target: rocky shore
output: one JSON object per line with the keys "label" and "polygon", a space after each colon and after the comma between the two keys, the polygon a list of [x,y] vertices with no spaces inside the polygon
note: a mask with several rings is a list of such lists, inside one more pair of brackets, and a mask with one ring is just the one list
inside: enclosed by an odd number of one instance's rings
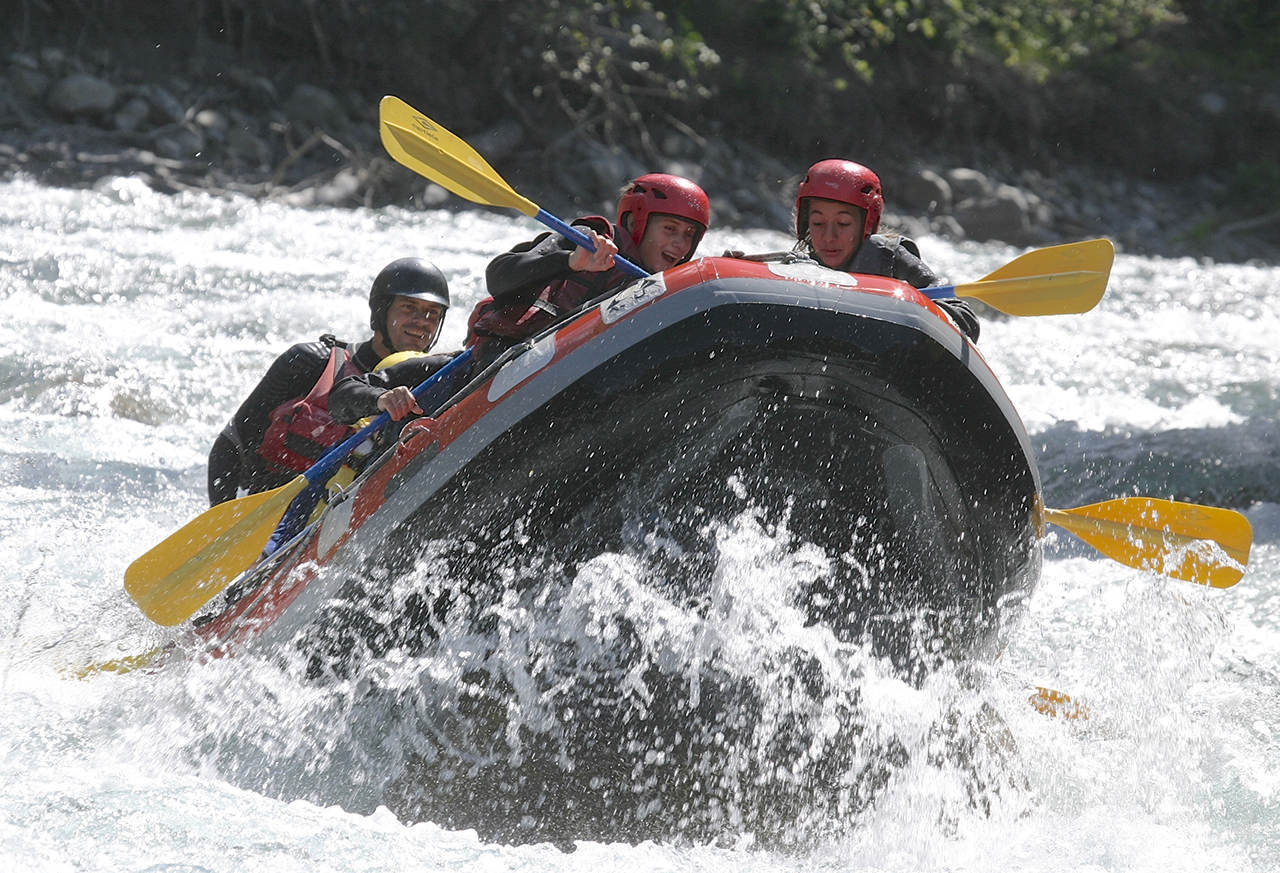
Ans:
{"label": "rocky shore", "polygon": [[[229,64],[199,75],[144,73],[117,62],[105,48],[79,57],[52,47],[8,55],[0,79],[0,178],[20,174],[53,186],[92,186],[105,177],[135,176],[163,193],[193,190],[276,199],[296,206],[371,207],[394,204],[423,208],[472,208],[389,160],[377,132],[377,95],[342,92]],[[996,240],[1023,247],[1105,235],[1129,252],[1175,257],[1188,255],[1221,261],[1280,263],[1280,212],[1238,220],[1224,206],[1224,185],[1206,175],[1169,184],[1135,179],[1117,170],[1097,166],[1021,167],[996,154],[983,166],[962,165],[943,154],[873,162],[884,183],[887,197],[886,226],[917,236],[931,231],[953,239]],[[742,143],[705,135],[671,120],[654,129],[655,142],[667,163],[656,167],[614,146],[567,136],[550,149],[529,145],[533,139],[514,117],[483,131],[456,130],[525,195],[560,215],[609,210],[622,181],[648,170],[662,170],[695,178],[711,195],[715,219],[720,225],[788,229],[794,189],[803,170]]]}

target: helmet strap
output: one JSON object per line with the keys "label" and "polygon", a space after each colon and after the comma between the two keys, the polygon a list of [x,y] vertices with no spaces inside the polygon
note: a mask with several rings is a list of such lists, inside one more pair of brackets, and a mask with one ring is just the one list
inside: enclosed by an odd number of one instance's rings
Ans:
{"label": "helmet strap", "polygon": [[430,351],[438,340],[443,326],[444,318],[442,315],[430,340],[423,352],[424,354]]}
{"label": "helmet strap", "polygon": [[397,351],[390,344],[383,331],[375,331],[372,341],[375,352],[377,352],[379,359],[384,358]]}

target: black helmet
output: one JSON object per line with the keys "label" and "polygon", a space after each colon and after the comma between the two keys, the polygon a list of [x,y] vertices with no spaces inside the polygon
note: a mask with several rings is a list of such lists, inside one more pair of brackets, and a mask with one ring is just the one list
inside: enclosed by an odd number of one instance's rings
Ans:
{"label": "black helmet", "polygon": [[371,327],[375,332],[387,335],[386,321],[394,297],[400,296],[424,300],[438,304],[446,310],[451,306],[446,277],[436,266],[426,260],[418,258],[403,258],[392,262],[383,268],[374,280],[370,292]]}

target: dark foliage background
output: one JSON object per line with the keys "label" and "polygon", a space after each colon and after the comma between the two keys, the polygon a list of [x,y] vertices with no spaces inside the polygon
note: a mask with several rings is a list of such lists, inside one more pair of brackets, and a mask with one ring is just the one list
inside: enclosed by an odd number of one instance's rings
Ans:
{"label": "dark foliage background", "polygon": [[81,54],[109,44],[114,64],[144,71],[161,63],[202,77],[235,67],[270,77],[281,97],[297,82],[313,82],[345,95],[356,121],[372,121],[380,94],[396,93],[466,138],[514,119],[520,125],[519,148],[496,149],[495,165],[524,177],[548,173],[570,148],[586,140],[621,148],[643,163],[671,157],[671,131],[699,143],[703,137],[732,137],[801,170],[812,160],[839,154],[891,169],[913,158],[983,166],[1002,161],[1051,171],[1063,163],[1092,162],[1156,181],[1209,174],[1243,216],[1280,209],[1280,4],[1268,0],[598,0],[0,0],[0,18],[12,28],[4,48],[12,52],[55,43]]}

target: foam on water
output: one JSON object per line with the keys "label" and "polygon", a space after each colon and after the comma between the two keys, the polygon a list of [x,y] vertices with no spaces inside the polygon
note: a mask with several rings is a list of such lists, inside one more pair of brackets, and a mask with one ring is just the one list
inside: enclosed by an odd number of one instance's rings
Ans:
{"label": "foam on water", "polygon": [[[157,195],[135,180],[115,180],[94,191],[49,190],[21,180],[0,187],[0,693],[0,852],[8,869],[547,870],[1263,870],[1280,868],[1280,499],[1250,509],[1258,537],[1250,571],[1235,589],[1214,592],[1147,576],[1102,560],[1054,535],[1041,585],[999,664],[941,671],[917,688],[789,612],[780,591],[822,572],[829,557],[748,515],[724,531],[708,600],[695,607],[651,587],[649,553],[605,553],[578,568],[550,612],[519,596],[486,606],[509,647],[488,661],[462,623],[445,630],[443,651],[381,658],[349,677],[308,681],[303,663],[276,655],[176,664],[162,672],[72,676],[78,665],[151,649],[181,635],[149,625],[119,590],[123,570],[136,555],[205,507],[203,457],[216,432],[279,351],[324,332],[363,338],[368,281],[385,262],[413,253],[434,259],[448,274],[456,302],[442,344],[457,347],[489,257],[538,231],[525,218],[494,213],[299,210],[250,200]],[[666,669],[694,706],[734,681],[766,691],[755,749],[769,749],[787,716],[802,710],[816,727],[808,761],[849,741],[850,710],[864,734],[837,778],[882,752],[895,762],[865,809],[849,791],[827,805],[799,807],[801,840],[780,848],[740,827],[714,844],[580,842],[572,855],[546,844],[514,846],[387,811],[385,804],[412,806],[400,783],[412,755],[427,769],[481,752],[463,725],[438,718],[479,663],[498,668],[514,690],[493,755],[532,758],[524,738],[563,717],[557,699],[575,680],[555,654],[572,645],[588,664],[606,662],[621,635],[632,634],[643,663]],[[1278,269],[1120,256],[1102,306],[1080,317],[984,320],[981,347],[1046,453],[1046,501],[1065,506],[1094,497],[1091,488],[1127,488],[1144,451],[1166,439],[1227,462],[1195,473],[1210,488],[1269,468],[1256,439],[1280,409],[1280,355],[1275,349]],[[982,276],[1019,252],[925,238],[925,258],[956,281]],[[1046,719],[1026,704],[1032,683],[1061,689],[1090,707],[1089,720]],[[781,233],[716,231],[703,251],[785,249]],[[640,710],[651,690],[640,673],[625,675],[612,694]],[[1178,486],[1145,467],[1136,476],[1166,496]],[[786,773],[756,773],[785,798]],[[820,676],[826,693],[806,693],[800,675]]]}

